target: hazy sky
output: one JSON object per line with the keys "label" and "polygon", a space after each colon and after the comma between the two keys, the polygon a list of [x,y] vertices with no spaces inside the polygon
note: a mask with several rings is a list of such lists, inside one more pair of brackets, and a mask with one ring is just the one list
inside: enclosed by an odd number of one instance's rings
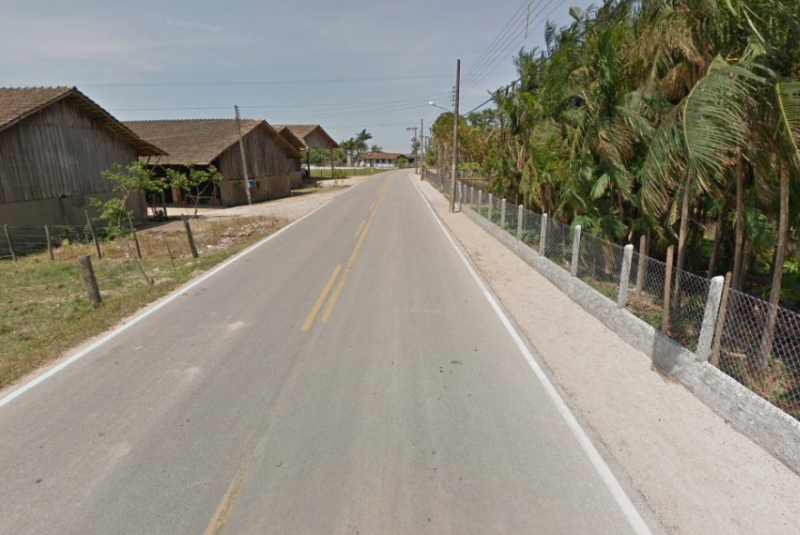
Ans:
{"label": "hazy sky", "polygon": [[[426,105],[430,99],[450,109],[456,58],[462,58],[462,111],[468,111],[488,98],[486,91],[508,83],[515,75],[510,55],[521,47],[543,46],[544,20],[566,25],[570,6],[587,7],[590,0],[531,0],[530,38],[524,39],[526,10],[524,0],[465,1],[449,0],[409,0],[405,2],[368,2],[364,0],[211,2],[206,0],[116,2],[105,0],[74,0],[67,2],[28,0],[4,5],[0,25],[0,86],[38,86],[75,85],[121,120],[144,119],[233,117],[233,104],[239,104],[245,117],[262,118],[273,124],[321,124],[339,141],[366,127],[387,151],[409,151],[409,134],[404,128],[433,120],[440,111]],[[514,20],[494,53],[478,64],[481,55],[510,20]]]}

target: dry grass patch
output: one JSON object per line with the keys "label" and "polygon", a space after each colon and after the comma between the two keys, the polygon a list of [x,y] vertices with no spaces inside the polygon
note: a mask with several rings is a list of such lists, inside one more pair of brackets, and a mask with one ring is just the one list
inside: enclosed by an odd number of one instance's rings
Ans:
{"label": "dry grass patch", "polygon": [[[191,224],[199,253],[199,259],[192,258],[182,222],[174,222],[138,232],[143,258],[141,262],[152,284],[146,283],[133,257],[129,255],[124,239],[102,242],[103,260],[97,260],[93,244],[65,244],[54,251],[55,262],[50,260],[46,251],[25,256],[16,262],[0,261],[0,389],[58,357],[65,351],[103,332],[140,308],[172,291],[195,276],[205,271],[251,244],[285,226],[286,220],[271,218],[233,218],[225,220],[192,220]],[[91,255],[104,304],[95,310],[89,303],[77,258],[82,255]],[[135,251],[135,243],[128,237],[128,245]]]}

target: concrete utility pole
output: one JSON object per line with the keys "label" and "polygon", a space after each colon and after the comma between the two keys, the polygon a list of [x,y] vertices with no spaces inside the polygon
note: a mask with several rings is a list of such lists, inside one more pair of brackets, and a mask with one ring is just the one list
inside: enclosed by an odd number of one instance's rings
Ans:
{"label": "concrete utility pole", "polygon": [[[412,140],[417,140],[417,127],[407,127],[406,130],[409,131],[413,131],[413,136]],[[418,172],[417,150],[416,148],[415,150],[415,172]]]}
{"label": "concrete utility pole", "polygon": [[235,114],[240,148],[242,160],[245,184],[245,189],[249,206],[252,204],[250,190],[250,183],[245,151],[242,138],[240,115],[238,105],[235,105]]}
{"label": "concrete utility pole", "polygon": [[420,163],[419,167],[420,169],[420,174],[424,173],[425,144],[424,127],[424,120],[421,118],[420,125],[419,149],[420,153],[419,157]]}
{"label": "concrete utility pole", "polygon": [[460,82],[460,68],[461,64],[460,59],[457,59],[457,65],[454,106],[454,128],[453,147],[452,160],[451,183],[450,206],[450,212],[455,212],[455,187],[457,175],[458,153],[458,137]]}

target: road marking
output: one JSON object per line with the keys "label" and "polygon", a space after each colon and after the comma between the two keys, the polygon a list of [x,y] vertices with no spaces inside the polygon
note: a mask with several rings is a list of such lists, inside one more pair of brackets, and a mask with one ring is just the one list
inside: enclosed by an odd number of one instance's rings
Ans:
{"label": "road marking", "polygon": [[366,222],[366,220],[362,220],[355,234],[354,238],[358,238],[358,237]]}
{"label": "road marking", "polygon": [[336,266],[334,271],[324,287],[315,304],[306,319],[301,329],[304,333],[309,330],[315,321],[317,315],[322,307],[324,302],[334,283],[343,265],[340,264]]}
{"label": "road marking", "polygon": [[373,220],[384,194],[384,193],[392,179],[391,175],[385,182],[373,204],[372,210],[365,226],[350,256],[340,279],[329,301],[322,318],[322,323],[327,323],[337,302],[352,267],[354,263]]}
{"label": "road marking", "polygon": [[229,486],[212,519],[203,535],[218,535],[226,525],[229,520],[243,489],[246,476],[246,470],[243,464],[239,469]]}
{"label": "road marking", "polygon": [[[210,271],[184,286],[182,286],[155,303],[151,304],[140,313],[134,316],[126,323],[106,334],[96,341],[85,347],[45,372],[19,387],[0,399],[0,408],[39,385],[109,341],[179,297],[187,291],[201,284],[220,271],[242,258],[323,208],[333,203],[329,202],[320,206],[276,232],[240,252],[217,266]],[[372,175],[341,194],[332,200],[340,198],[378,175]]]}
{"label": "road marking", "polygon": [[441,229],[496,314],[539,381],[592,464],[635,533],[639,535],[652,535],[651,531],[612,472],[539,364],[533,356],[514,327],[456,242],[414,179],[412,174],[408,175]]}
{"label": "road marking", "polygon": [[374,209],[375,205],[375,201],[373,201],[370,206],[370,212]]}

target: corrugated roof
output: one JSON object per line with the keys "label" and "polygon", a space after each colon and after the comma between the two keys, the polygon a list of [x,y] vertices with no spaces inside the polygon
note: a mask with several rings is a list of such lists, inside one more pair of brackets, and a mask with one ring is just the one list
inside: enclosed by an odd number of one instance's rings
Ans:
{"label": "corrugated roof", "polygon": [[314,124],[310,125],[276,125],[275,128],[280,131],[282,129],[287,129],[292,132],[295,136],[303,140],[306,147],[304,148],[308,148],[308,145],[306,141],[306,137],[315,131],[318,131],[321,136],[326,139],[331,146],[331,148],[339,148],[338,143],[318,124]]}
{"label": "corrugated roof", "polygon": [[[220,154],[238,142],[238,133],[235,119],[190,119],[188,120],[157,120],[124,122],[126,125],[143,138],[162,147],[168,152],[168,156],[151,159],[150,163],[158,165],[184,165],[188,163],[207,165],[214,161]],[[260,127],[266,128],[270,134],[286,151],[289,158],[300,158],[301,156],[297,149],[264,120],[256,119],[241,119],[242,136],[246,135],[254,129]]]}
{"label": "corrugated roof", "polygon": [[93,101],[74,87],[31,87],[27,88],[0,88],[0,132],[18,123],[26,118],[63,99],[68,100],[91,117],[107,126],[110,130],[124,139],[136,149],[138,155],[145,156],[162,155],[166,153],[157,146],[149,143],[137,135]]}

